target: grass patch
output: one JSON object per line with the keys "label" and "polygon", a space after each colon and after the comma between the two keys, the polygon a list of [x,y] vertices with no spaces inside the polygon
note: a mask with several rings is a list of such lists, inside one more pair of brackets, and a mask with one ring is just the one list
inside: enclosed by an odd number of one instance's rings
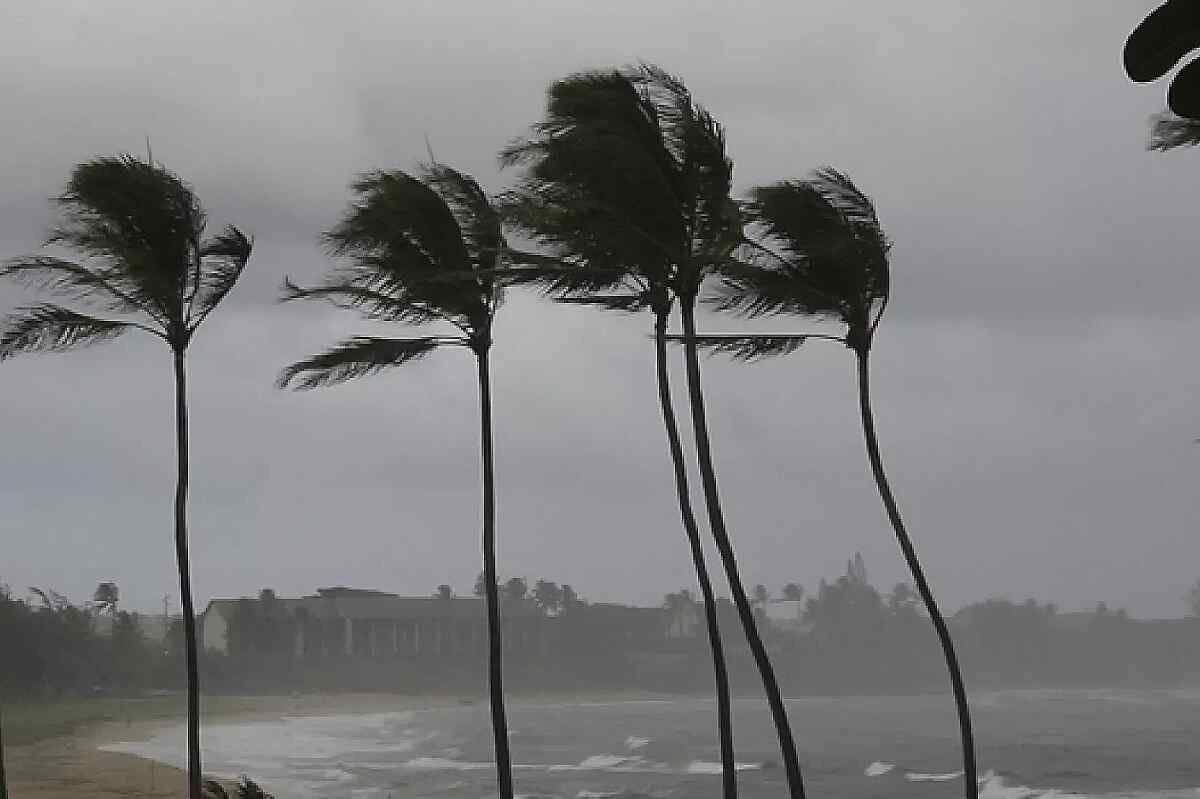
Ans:
{"label": "grass patch", "polygon": [[[3,733],[5,744],[26,744],[50,738],[72,735],[86,725],[102,723],[128,723],[152,721],[181,721],[186,718],[186,697],[183,693],[148,697],[128,698],[101,697],[93,698],[77,698],[54,701],[5,703],[2,709]],[[252,709],[253,699],[244,697],[207,696],[202,698],[202,715],[206,716],[243,711]]]}

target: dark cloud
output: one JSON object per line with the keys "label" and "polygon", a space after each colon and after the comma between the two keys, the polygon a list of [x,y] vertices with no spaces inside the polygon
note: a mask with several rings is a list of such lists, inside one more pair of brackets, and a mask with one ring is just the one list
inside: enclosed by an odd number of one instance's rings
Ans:
{"label": "dark cloud", "polygon": [[[283,274],[311,280],[327,265],[316,236],[338,217],[352,174],[376,166],[410,167],[426,150],[500,188],[495,152],[539,117],[548,81],[574,69],[652,59],[680,73],[727,126],[740,188],[835,163],[873,194],[895,243],[895,298],[876,353],[880,434],[913,534],[948,605],[992,594],[1033,595],[1075,608],[1103,600],[1145,616],[1180,613],[1179,595],[1197,576],[1198,373],[1190,347],[1199,333],[1196,153],[1147,154],[1145,118],[1159,108],[1163,87],[1134,87],[1120,73],[1120,44],[1146,8],[1101,8],[1084,0],[1021,8],[932,0],[837,7],[818,4],[577,3],[366,5],[350,14],[337,4],[86,5],[41,9],[27,3],[0,32],[0,89],[9,122],[0,174],[0,250],[11,254],[34,249],[52,218],[48,203],[74,163],[96,154],[145,148],[195,184],[216,225],[230,220],[256,233],[256,252],[244,284],[201,333],[192,352],[195,576],[199,596],[247,594],[266,584],[290,594],[337,582],[423,593],[446,581],[467,592],[478,569],[478,466],[475,374],[465,353],[447,353],[357,385],[303,394],[276,392],[271,382],[280,367],[362,327],[351,315],[273,302]],[[650,602],[691,581],[656,409],[647,318],[607,316],[515,295],[500,319],[495,360],[501,570],[570,581],[589,597]],[[157,342],[132,338],[100,349],[3,364],[0,469],[0,580],[56,587],[81,600],[99,580],[115,579],[132,606],[152,610],[173,587],[170,513],[173,485],[169,356]],[[723,494],[747,580],[774,586],[835,575],[858,549],[881,584],[905,576],[862,457],[848,354],[815,344],[784,360],[748,367],[710,359],[705,379]],[[739,320],[706,318],[709,329],[740,329]],[[26,296],[6,286],[0,304]]]}

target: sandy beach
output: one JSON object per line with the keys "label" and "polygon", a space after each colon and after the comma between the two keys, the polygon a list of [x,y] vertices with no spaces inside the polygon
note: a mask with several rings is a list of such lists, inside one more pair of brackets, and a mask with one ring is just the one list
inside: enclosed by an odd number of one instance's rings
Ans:
{"label": "sandy beach", "polygon": [[[6,762],[11,799],[109,799],[117,797],[181,797],[187,793],[184,771],[130,755],[103,751],[97,747],[116,742],[146,740],[162,729],[183,723],[184,715],[139,720],[134,712],[124,720],[83,723],[70,733],[6,747]],[[338,694],[276,697],[222,697],[210,702],[203,714],[204,721],[263,720],[285,716],[385,712],[479,701],[473,698],[428,696]]]}
{"label": "sandy beach", "polygon": [[[148,740],[164,729],[184,723],[182,697],[175,697],[165,711],[161,703],[143,704],[143,700],[117,701],[105,721],[82,721],[67,732],[5,746],[10,796],[15,799],[108,799],[112,797],[180,797],[186,794],[185,774],[182,770],[131,755],[99,750],[106,744]],[[410,696],[395,694],[312,694],[290,696],[206,697],[202,704],[203,723],[274,720],[287,716],[314,716],[382,713],[487,702],[484,696],[436,695]],[[558,695],[552,692],[510,698],[510,704],[539,704],[578,700],[575,694]],[[595,700],[643,699],[651,696],[643,692],[601,691],[588,698]]]}

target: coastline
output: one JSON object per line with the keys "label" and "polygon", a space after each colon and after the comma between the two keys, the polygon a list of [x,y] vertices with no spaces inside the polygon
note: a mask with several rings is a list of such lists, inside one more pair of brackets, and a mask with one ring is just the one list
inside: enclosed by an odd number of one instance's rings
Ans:
{"label": "coastline", "polygon": [[[136,718],[132,712],[124,720],[84,721],[68,732],[6,747],[5,756],[10,794],[23,799],[127,799],[131,797],[177,797],[186,795],[186,774],[182,769],[129,754],[100,750],[101,746],[123,742],[148,740],[163,730],[185,722],[183,713]],[[208,709],[202,700],[203,723],[272,720],[288,716],[312,716],[393,712],[487,702],[482,695],[311,694],[284,696],[206,697]],[[599,692],[585,694],[550,692],[509,697],[509,705],[648,700],[679,697],[640,692]]]}

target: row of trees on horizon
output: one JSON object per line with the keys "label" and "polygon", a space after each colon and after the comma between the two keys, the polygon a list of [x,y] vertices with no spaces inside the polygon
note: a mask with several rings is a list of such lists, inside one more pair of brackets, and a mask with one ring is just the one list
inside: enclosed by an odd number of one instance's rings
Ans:
{"label": "row of trees on horizon", "polygon": [[[653,317],[656,384],[681,520],[697,576],[712,661],[725,799],[734,799],[737,789],[727,667],[709,569],[704,557],[669,380],[668,345],[682,344],[692,436],[708,526],[775,723],[791,799],[805,797],[799,759],[775,673],[742,578],[722,509],[703,396],[699,352],[707,348],[745,361],[789,353],[811,341],[845,346],[854,357],[863,431],[869,464],[928,621],[935,629],[955,698],[962,742],[964,792],[969,799],[979,795],[970,715],[954,644],[924,574],[887,479],[875,434],[868,358],[890,294],[889,242],[870,199],[848,176],[833,169],[753,188],[745,198],[731,197],[733,167],[721,123],[693,98],[682,81],[654,65],[573,74],[550,85],[545,117],[500,154],[502,166],[520,171],[514,187],[490,198],[471,177],[433,159],[414,172],[380,169],[355,179],[347,212],[321,239],[339,263],[319,285],[305,287],[284,278],[282,300],[325,300],[375,321],[423,327],[416,337],[356,336],[282,370],[279,387],[318,388],[373,374],[449,349],[471,352],[477,368],[480,406],[483,584],[489,627],[489,687],[500,799],[513,798],[503,686],[496,561],[490,372],[493,322],[506,289],[527,285],[557,300],[623,313],[650,312]],[[202,799],[199,711],[199,663],[189,565],[187,353],[194,335],[236,285],[251,256],[253,240],[233,225],[208,235],[206,214],[189,185],[159,163],[124,156],[89,160],[76,166],[57,202],[62,217],[45,244],[79,255],[78,261],[43,253],[4,261],[0,274],[81,305],[44,302],[17,310],[0,329],[0,360],[22,353],[63,351],[137,331],[161,339],[171,351],[175,388],[177,475],[174,530],[183,619],[188,709],[189,797]],[[699,302],[726,313],[833,322],[840,333],[786,331],[778,335],[713,335],[697,332],[695,313]],[[1163,35],[1174,1],[1146,20],[1126,50],[1126,69],[1138,81],[1157,78],[1167,50],[1176,62],[1181,40]],[[1168,120],[1154,129],[1160,149],[1200,142],[1191,123]],[[528,253],[510,245],[511,233],[535,243]],[[7,796],[0,738],[0,799]],[[668,331],[677,308],[681,332]]]}
{"label": "row of trees on horizon", "polygon": [[[1185,684],[1200,666],[1200,607],[1186,620],[1137,621],[1101,602],[1091,612],[1063,614],[1051,603],[993,598],[964,605],[952,616],[966,665],[977,687],[1078,686],[1171,686]],[[54,590],[31,589],[27,599],[16,598],[0,585],[0,636],[13,652],[0,663],[0,698],[49,699],[96,695],[133,697],[182,687],[183,631],[180,619],[121,610],[115,584],[105,583],[88,602],[76,605]],[[821,583],[803,598],[801,613],[766,621],[760,600],[754,600],[767,644],[789,695],[810,695],[924,692],[937,688],[939,664],[930,654],[928,622],[914,588],[903,582],[886,592],[876,589],[852,560],[844,575]],[[516,668],[521,690],[634,688],[671,692],[702,691],[707,642],[674,626],[677,619],[695,618],[697,598],[686,588],[666,594],[656,616],[654,609],[582,600],[560,607],[510,595],[507,600],[537,603],[545,617],[544,644],[529,652],[510,649],[505,661]],[[339,653],[326,658],[300,659],[295,650],[295,626],[303,620],[287,610],[272,590],[264,588],[253,598],[243,598],[228,623],[228,653],[202,652],[200,671],[208,693],[274,693],[366,687],[407,692],[470,690],[480,676],[464,653],[400,662],[382,655],[376,663],[355,663]],[[754,669],[747,647],[737,638],[729,640],[731,682],[742,695],[753,689]],[[728,599],[717,599],[720,620],[737,624],[736,612]]]}

